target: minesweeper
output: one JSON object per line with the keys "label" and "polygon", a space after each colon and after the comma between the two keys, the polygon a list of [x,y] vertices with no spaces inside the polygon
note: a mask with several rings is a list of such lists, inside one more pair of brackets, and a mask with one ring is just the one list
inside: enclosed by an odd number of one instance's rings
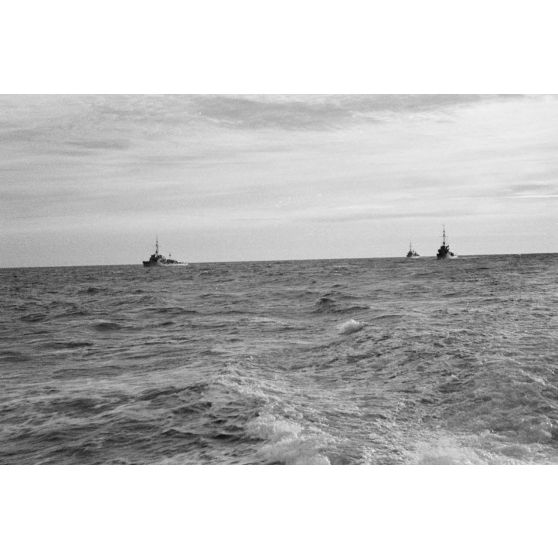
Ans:
{"label": "minesweeper", "polygon": [[450,250],[449,243],[446,243],[446,239],[445,226],[443,226],[443,240],[442,244],[438,250],[437,255],[437,260],[446,259],[454,259],[458,257]]}
{"label": "minesweeper", "polygon": [[413,258],[415,259],[420,257],[420,256],[412,247],[412,243],[410,242],[409,246],[409,250],[406,256],[408,258]]}
{"label": "minesweeper", "polygon": [[150,256],[149,260],[143,262],[143,267],[166,266],[185,266],[189,265],[185,262],[181,262],[173,259],[172,258],[170,253],[168,258],[159,253],[159,247],[158,238],[156,238],[155,249],[155,253]]}

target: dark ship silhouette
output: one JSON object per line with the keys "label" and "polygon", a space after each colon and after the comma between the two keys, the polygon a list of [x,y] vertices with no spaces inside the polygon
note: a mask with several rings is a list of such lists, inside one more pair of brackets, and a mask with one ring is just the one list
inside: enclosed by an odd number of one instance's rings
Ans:
{"label": "dark ship silhouette", "polygon": [[166,266],[184,266],[189,265],[184,262],[180,262],[176,260],[172,259],[170,253],[168,258],[159,253],[159,247],[158,238],[156,238],[155,249],[155,253],[150,256],[149,260],[143,262],[143,267]]}
{"label": "dark ship silhouette", "polygon": [[412,245],[410,241],[409,248],[409,250],[406,256],[408,258],[418,258],[421,256],[416,251],[412,249]]}
{"label": "dark ship silhouette", "polygon": [[444,259],[451,259],[458,257],[450,250],[450,246],[446,243],[446,239],[445,226],[443,228],[443,240],[442,244],[438,250],[437,255],[437,260]]}

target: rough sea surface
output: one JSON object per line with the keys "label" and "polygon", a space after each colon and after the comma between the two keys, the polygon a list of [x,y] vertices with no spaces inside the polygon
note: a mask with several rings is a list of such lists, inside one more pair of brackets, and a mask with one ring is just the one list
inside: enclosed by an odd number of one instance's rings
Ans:
{"label": "rough sea surface", "polygon": [[187,267],[145,269],[140,266],[0,269],[0,464],[152,464],[295,464],[558,463],[558,254],[466,257],[451,261],[390,259],[193,264]]}

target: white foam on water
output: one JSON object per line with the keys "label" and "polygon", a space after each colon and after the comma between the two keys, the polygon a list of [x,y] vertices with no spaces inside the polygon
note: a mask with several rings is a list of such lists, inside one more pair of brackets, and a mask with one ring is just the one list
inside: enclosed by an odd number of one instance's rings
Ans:
{"label": "white foam on water", "polygon": [[362,329],[366,324],[353,319],[351,319],[343,323],[338,326],[338,330],[341,334],[345,335],[353,333],[358,331]]}
{"label": "white foam on water", "polygon": [[268,463],[327,465],[331,464],[329,459],[321,453],[325,445],[332,439],[318,429],[305,429],[297,422],[277,417],[271,414],[264,414],[249,422],[246,426],[246,432],[251,437],[267,441],[258,451],[259,456]]}
{"label": "white foam on water", "polygon": [[199,464],[199,461],[191,456],[185,453],[181,453],[176,455],[168,457],[165,457],[156,462],[155,464],[160,465],[192,465]]}
{"label": "white foam on water", "polygon": [[266,439],[275,442],[286,437],[294,437],[299,435],[302,430],[302,426],[294,421],[279,419],[269,414],[265,414],[254,419],[247,424],[246,429],[248,435],[255,438]]}
{"label": "white foam on water", "polygon": [[462,446],[455,438],[449,437],[441,437],[436,440],[419,442],[416,446],[414,458],[412,462],[423,465],[427,464],[432,465],[449,465],[460,464],[464,465],[475,464],[486,464],[491,462],[479,454],[474,448]]}
{"label": "white foam on water", "polygon": [[524,444],[511,442],[504,437],[487,431],[476,434],[458,435],[447,432],[431,433],[426,436],[422,436],[420,440],[414,444],[414,449],[408,454],[410,464],[438,464],[449,465],[458,464],[462,465],[475,464],[526,464],[540,462],[552,462],[544,457],[544,445],[539,443]]}
{"label": "white foam on water", "polygon": [[270,397],[265,393],[255,381],[243,378],[241,379],[236,378],[230,379],[223,375],[216,384],[220,385],[231,392],[236,392],[237,394],[247,398],[254,398],[266,402],[270,401]]}

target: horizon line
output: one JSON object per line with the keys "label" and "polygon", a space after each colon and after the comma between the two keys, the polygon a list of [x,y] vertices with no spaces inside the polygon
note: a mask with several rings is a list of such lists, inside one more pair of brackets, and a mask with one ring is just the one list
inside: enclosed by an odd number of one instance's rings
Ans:
{"label": "horizon line", "polygon": [[[210,261],[191,261],[185,262],[189,265],[212,264],[254,263],[294,262],[317,261],[363,260],[388,259],[401,259],[406,260],[407,256],[376,256],[374,257],[345,257],[323,258],[296,258],[252,260],[232,260]],[[0,270],[31,269],[45,269],[64,268],[87,267],[112,267],[135,266],[143,267],[141,262],[139,263],[97,264],[79,264],[57,265],[45,266],[29,265],[13,267],[4,267],[0,266]],[[523,252],[521,253],[501,253],[479,254],[466,254],[458,255],[456,259],[491,256],[518,256],[541,255],[558,255],[558,252]],[[436,259],[436,255],[430,255],[426,256],[421,256],[418,258],[431,259]],[[179,267],[187,267],[185,266],[176,266]]]}

